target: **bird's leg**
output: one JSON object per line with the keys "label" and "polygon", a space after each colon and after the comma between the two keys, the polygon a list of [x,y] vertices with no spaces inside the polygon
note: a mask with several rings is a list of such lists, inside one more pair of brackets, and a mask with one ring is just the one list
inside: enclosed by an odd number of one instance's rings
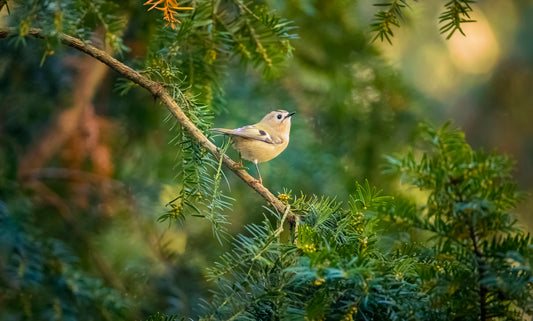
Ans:
{"label": "bird's leg", "polygon": [[243,165],[241,153],[239,153],[239,159],[238,166],[242,168],[243,168]]}
{"label": "bird's leg", "polygon": [[238,164],[237,162],[234,166],[234,168],[239,169],[244,169],[241,153],[239,153],[239,159]]}
{"label": "bird's leg", "polygon": [[258,163],[256,159],[254,162],[254,163],[258,173],[259,178],[259,182],[262,186],[262,178],[258,167]]}

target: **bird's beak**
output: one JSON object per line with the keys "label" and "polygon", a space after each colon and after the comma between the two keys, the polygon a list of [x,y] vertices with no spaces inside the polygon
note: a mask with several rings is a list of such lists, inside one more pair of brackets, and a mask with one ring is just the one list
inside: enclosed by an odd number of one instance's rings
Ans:
{"label": "bird's beak", "polygon": [[288,118],[294,115],[295,113],[296,112],[292,112],[288,114],[287,114],[284,119]]}

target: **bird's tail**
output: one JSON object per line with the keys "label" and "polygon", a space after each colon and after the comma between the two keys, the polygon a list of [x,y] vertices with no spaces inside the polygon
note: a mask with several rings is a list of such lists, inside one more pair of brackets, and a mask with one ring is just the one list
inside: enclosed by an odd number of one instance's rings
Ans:
{"label": "bird's tail", "polygon": [[213,128],[209,130],[225,134],[229,134],[233,131],[229,129],[219,128]]}

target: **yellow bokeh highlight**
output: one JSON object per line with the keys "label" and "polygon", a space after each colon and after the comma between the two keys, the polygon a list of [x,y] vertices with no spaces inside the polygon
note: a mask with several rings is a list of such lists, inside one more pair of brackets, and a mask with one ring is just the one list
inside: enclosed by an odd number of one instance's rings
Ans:
{"label": "yellow bokeh highlight", "polygon": [[467,36],[465,37],[457,31],[447,42],[447,46],[451,60],[455,66],[462,72],[474,74],[483,74],[491,72],[498,60],[500,55],[500,47],[492,29],[487,19],[480,8],[475,8],[471,16],[477,22],[462,24],[462,29]]}
{"label": "yellow bokeh highlight", "polygon": [[166,249],[176,254],[180,255],[184,254],[186,249],[187,243],[187,234],[183,232],[177,231],[173,231],[169,230],[162,236],[161,240],[161,244],[164,244]]}

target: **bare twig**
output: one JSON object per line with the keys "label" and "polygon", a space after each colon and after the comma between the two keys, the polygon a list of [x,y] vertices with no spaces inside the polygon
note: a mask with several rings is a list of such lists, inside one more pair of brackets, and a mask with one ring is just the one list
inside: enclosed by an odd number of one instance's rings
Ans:
{"label": "bare twig", "polygon": [[[77,38],[64,34],[59,34],[58,37],[63,44],[76,49],[89,55],[105,64],[126,78],[146,89],[156,98],[162,102],[186,131],[190,137],[207,150],[218,160],[222,157],[224,166],[232,171],[237,176],[260,195],[280,213],[285,213],[286,206],[279,200],[266,188],[244,170],[240,169],[232,159],[225,155],[221,155],[220,149],[211,142],[207,138],[194,124],[186,115],[161,84],[150,79],[128,66],[114,58],[109,54]],[[0,38],[5,38],[18,35],[16,28],[0,28]],[[29,30],[28,35],[38,38],[45,38],[40,29],[33,28]]]}

